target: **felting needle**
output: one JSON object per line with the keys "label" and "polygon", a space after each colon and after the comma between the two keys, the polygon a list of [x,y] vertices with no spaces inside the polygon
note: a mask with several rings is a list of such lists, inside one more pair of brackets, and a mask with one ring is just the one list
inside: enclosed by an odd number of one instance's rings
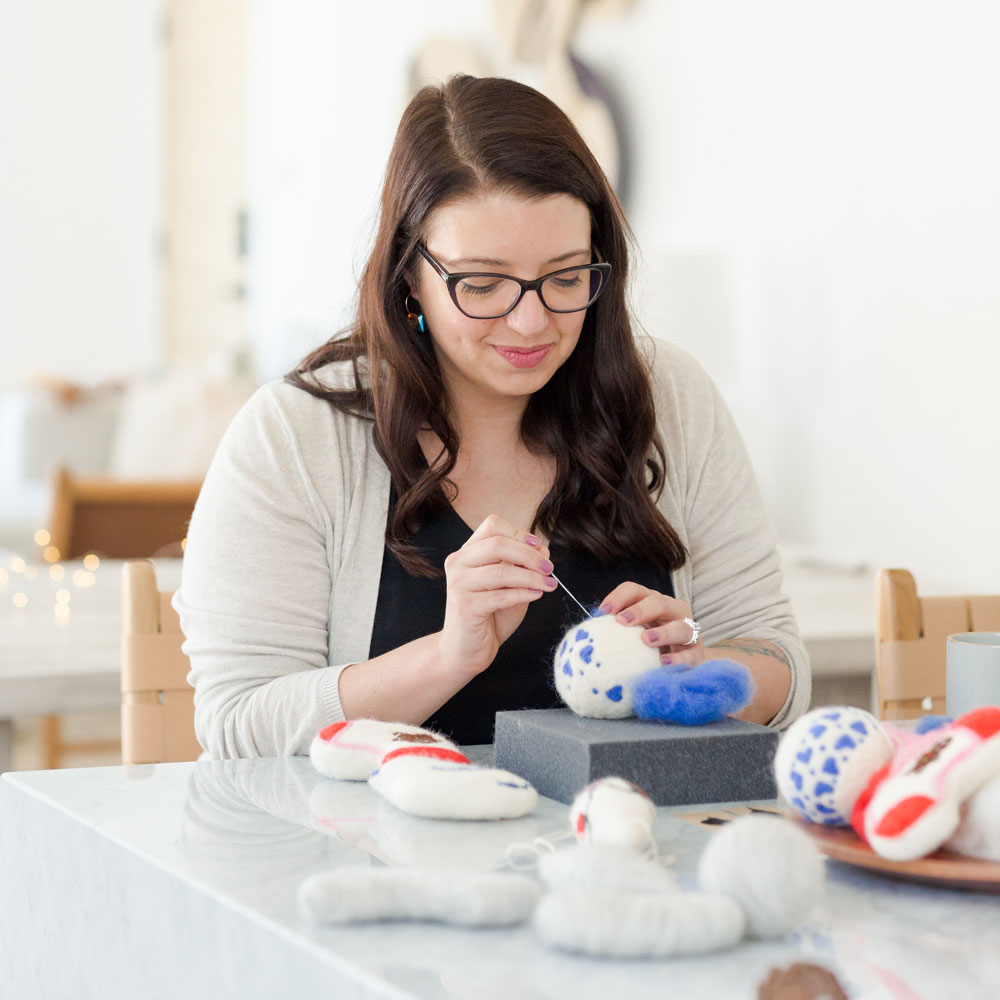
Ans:
{"label": "felting needle", "polygon": [[594,617],[587,609],[559,579],[554,573],[549,573],[557,583],[581,609],[589,617]]}

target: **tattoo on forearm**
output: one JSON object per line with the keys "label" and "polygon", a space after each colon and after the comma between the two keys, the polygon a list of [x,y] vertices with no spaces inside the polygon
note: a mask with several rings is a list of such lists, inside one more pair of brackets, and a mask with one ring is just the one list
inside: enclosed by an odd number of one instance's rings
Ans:
{"label": "tattoo on forearm", "polygon": [[713,649],[730,649],[754,655],[759,655],[771,657],[790,667],[790,663],[787,657],[781,649],[775,645],[761,640],[749,639],[734,639],[726,642],[713,644]]}

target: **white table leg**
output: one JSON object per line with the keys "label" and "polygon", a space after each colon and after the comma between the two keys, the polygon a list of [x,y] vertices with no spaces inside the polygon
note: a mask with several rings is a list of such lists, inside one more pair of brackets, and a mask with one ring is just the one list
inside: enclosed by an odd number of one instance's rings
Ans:
{"label": "white table leg", "polygon": [[0,774],[10,769],[12,761],[14,727],[13,720],[8,718],[0,718]]}

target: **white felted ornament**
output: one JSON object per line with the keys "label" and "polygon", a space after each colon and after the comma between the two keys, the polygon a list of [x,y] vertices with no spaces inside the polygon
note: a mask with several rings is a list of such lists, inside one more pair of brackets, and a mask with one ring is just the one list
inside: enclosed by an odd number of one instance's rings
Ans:
{"label": "white felted ornament", "polygon": [[655,853],[656,847],[653,831],[655,820],[655,806],[650,798],[639,786],[619,777],[605,777],[589,784],[575,797],[570,810],[570,825],[579,843],[614,845],[642,852]]}
{"label": "white felted ornament", "polygon": [[803,817],[815,823],[834,826],[850,825],[852,808],[872,775],[887,763],[893,754],[892,740],[870,713],[854,707],[830,707],[816,709],[803,715],[783,734],[777,750],[774,765],[779,794]]}
{"label": "white felted ornament", "polygon": [[962,803],[1000,772],[1000,707],[985,706],[966,713],[949,725],[928,732],[914,740],[903,744],[894,756],[884,779],[875,788],[864,810],[863,822],[865,838],[876,853],[891,860],[911,860],[926,856],[952,837],[959,827]]}
{"label": "white felted ornament", "polygon": [[676,882],[673,875],[657,862],[646,858],[625,847],[601,845],[576,845],[566,849],[540,855],[538,866],[539,873],[544,882],[552,889],[609,890],[624,892],[668,893],[676,891]]}
{"label": "white felted ornament", "polygon": [[430,818],[474,820],[516,818],[531,812],[537,804],[537,792],[531,784],[513,773],[501,769],[471,766],[463,756],[443,748],[429,746],[396,749],[385,755],[378,769],[369,777],[369,784],[390,803],[408,814]]}
{"label": "white felted ornament", "polygon": [[728,897],[695,893],[676,893],[662,894],[588,890],[558,890],[546,894],[535,909],[533,924],[539,937],[546,945],[568,951],[598,956],[625,958],[650,958],[702,953],[732,947],[742,939],[745,926],[744,914],[740,907]]}
{"label": "white felted ornament", "polygon": [[457,751],[455,746],[443,736],[421,727],[400,723],[393,723],[367,719],[335,723],[323,729],[314,739],[310,748],[310,758],[317,771],[328,777],[345,780],[366,780],[387,752],[398,746],[445,746]]}
{"label": "white felted ornament", "polygon": [[958,853],[982,859],[1000,862],[1000,772],[967,799],[962,808],[960,824],[956,833],[947,843],[948,848]]}
{"label": "white felted ornament", "polygon": [[705,892],[724,894],[738,903],[746,915],[748,935],[760,938],[781,936],[798,927],[819,900],[825,880],[825,866],[822,856],[811,838],[792,823],[781,818],[752,815],[738,820],[722,828],[712,836],[699,861],[697,882]]}
{"label": "white felted ornament", "polygon": [[309,920],[325,924],[343,924],[390,920],[418,920],[470,926],[510,926],[528,919],[540,895],[538,884],[528,876],[476,872],[459,869],[389,869],[347,868],[314,874],[301,883],[298,894],[300,910]]}
{"label": "white felted ornament", "polygon": [[587,619],[568,630],[556,653],[554,664],[556,690],[567,706],[578,715],[594,718],[625,718],[635,715],[631,688],[636,679],[648,671],[660,667],[659,650],[642,642],[643,628],[622,625],[610,614]]}

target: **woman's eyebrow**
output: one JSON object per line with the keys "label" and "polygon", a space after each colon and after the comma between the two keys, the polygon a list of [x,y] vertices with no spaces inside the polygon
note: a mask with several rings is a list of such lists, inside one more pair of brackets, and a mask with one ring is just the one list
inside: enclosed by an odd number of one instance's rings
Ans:
{"label": "woman's eyebrow", "polygon": [[[479,257],[465,257],[455,259],[441,258],[441,262],[449,267],[466,266],[473,265],[495,267],[506,267],[510,266],[508,261],[493,258]],[[557,264],[578,256],[590,256],[590,249],[582,249],[568,252],[552,258],[545,262],[546,265]]]}

